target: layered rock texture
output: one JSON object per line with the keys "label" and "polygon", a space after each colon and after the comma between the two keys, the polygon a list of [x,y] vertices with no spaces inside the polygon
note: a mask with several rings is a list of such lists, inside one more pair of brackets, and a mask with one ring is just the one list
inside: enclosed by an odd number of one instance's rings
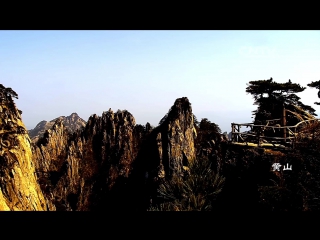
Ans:
{"label": "layered rock texture", "polygon": [[62,121],[62,122],[67,129],[71,132],[73,132],[84,127],[85,127],[86,123],[83,119],[79,117],[77,113],[73,113],[69,116],[65,117],[66,116],[61,116],[48,122],[44,120],[38,123],[34,129],[28,131],[30,137],[32,141],[33,142],[37,142],[39,138],[43,136],[47,129],[48,130],[53,127],[54,123],[58,120]]}
{"label": "layered rock texture", "polygon": [[30,141],[27,131],[21,119],[20,111],[16,107],[12,99],[14,97],[19,97],[11,88],[6,88],[0,84],[0,210],[26,211],[31,210],[40,211],[47,210],[46,202],[36,178],[35,164],[32,158],[32,154],[31,150]]}

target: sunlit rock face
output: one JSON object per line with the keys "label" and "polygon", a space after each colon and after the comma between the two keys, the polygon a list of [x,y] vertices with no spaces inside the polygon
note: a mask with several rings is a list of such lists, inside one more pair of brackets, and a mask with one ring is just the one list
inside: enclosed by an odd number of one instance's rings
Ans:
{"label": "sunlit rock face", "polygon": [[[195,158],[194,138],[196,137],[196,131],[194,127],[192,109],[191,105],[188,98],[184,97],[176,100],[174,104],[169,111],[167,117],[158,127],[153,130],[147,143],[148,147],[142,149],[144,158],[149,159],[155,163],[147,169],[151,172],[156,172],[155,177],[170,177],[174,174],[183,174],[184,170],[184,166],[187,167],[189,162]],[[151,165],[146,163],[145,166]],[[150,157],[146,156],[150,153]],[[157,171],[153,168],[159,169]]]}
{"label": "sunlit rock face", "polygon": [[160,131],[157,134],[158,151],[160,163],[163,167],[166,176],[171,176],[174,174],[183,174],[184,170],[183,166],[188,167],[188,162],[192,161],[195,157],[194,139],[196,135],[196,132],[194,127],[192,110],[191,105],[187,97],[176,99],[174,104],[171,108],[166,119],[159,128]]}
{"label": "sunlit rock face", "polygon": [[61,121],[68,130],[69,132],[73,132],[84,127],[85,127],[86,123],[83,119],[79,117],[77,113],[73,113],[69,116],[65,117],[66,116],[61,116],[53,120],[49,121],[49,122],[44,120],[38,123],[34,129],[28,131],[28,133],[31,139],[34,143],[38,141],[40,137],[44,136],[43,135],[46,131],[47,130],[51,129],[56,121]]}
{"label": "sunlit rock face", "polygon": [[36,178],[36,173],[35,164],[32,157],[31,147],[30,142],[31,142],[21,118],[20,112],[16,107],[11,97],[17,97],[17,94],[10,88],[6,88],[0,83],[0,210],[25,211],[38,211],[47,210],[46,202]]}

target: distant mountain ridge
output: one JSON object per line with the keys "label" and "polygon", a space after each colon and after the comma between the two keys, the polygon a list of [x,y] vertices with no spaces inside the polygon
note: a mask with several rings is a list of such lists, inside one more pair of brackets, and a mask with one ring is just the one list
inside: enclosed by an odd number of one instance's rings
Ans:
{"label": "distant mountain ridge", "polygon": [[34,144],[45,132],[45,131],[51,128],[57,120],[60,120],[67,129],[71,132],[73,132],[82,127],[85,127],[86,123],[77,113],[73,113],[69,116],[65,117],[66,116],[61,116],[50,121],[49,122],[44,120],[38,123],[35,128],[28,131],[29,136]]}

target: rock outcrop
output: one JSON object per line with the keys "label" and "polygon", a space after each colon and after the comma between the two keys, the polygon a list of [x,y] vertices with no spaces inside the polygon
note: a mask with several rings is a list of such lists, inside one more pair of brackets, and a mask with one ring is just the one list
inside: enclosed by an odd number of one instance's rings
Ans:
{"label": "rock outcrop", "polygon": [[45,132],[53,127],[54,123],[58,120],[62,121],[64,125],[69,131],[69,132],[73,132],[84,127],[85,127],[86,123],[83,119],[79,117],[77,113],[73,113],[69,116],[65,117],[66,116],[61,116],[48,122],[44,120],[38,123],[34,129],[28,131],[29,135],[33,143],[37,142],[40,137],[42,137]]}
{"label": "rock outcrop", "polygon": [[10,88],[6,88],[0,83],[0,210],[25,211],[38,211],[47,210],[46,203],[36,177],[35,165],[32,158],[31,146],[31,142],[24,124],[21,119],[20,111],[16,108],[12,98],[19,96]]}
{"label": "rock outcrop", "polygon": [[152,131],[144,143],[134,164],[132,177],[135,184],[137,198],[135,202],[139,209],[143,210],[147,207],[150,201],[155,201],[157,197],[157,189],[160,183],[165,179],[169,179],[174,175],[184,175],[188,169],[189,162],[194,160],[196,155],[195,151],[194,140],[197,135],[193,120],[192,108],[188,98],[184,97],[176,100],[166,116],[161,121],[159,126],[152,130]]}
{"label": "rock outcrop", "polygon": [[195,159],[195,153],[194,140],[197,135],[196,129],[194,127],[192,109],[188,98],[184,97],[176,100],[174,104],[171,108],[166,119],[164,121],[158,128],[154,130],[154,135],[156,135],[155,141],[157,142],[157,161],[160,165],[156,167],[162,170],[158,173],[158,176],[165,176],[170,177],[174,174],[182,174],[188,166],[188,163]]}
{"label": "rock outcrop", "polygon": [[175,174],[183,174],[185,170],[188,166],[188,162],[194,160],[195,156],[194,140],[197,134],[194,127],[192,110],[191,105],[188,99],[185,97],[177,99],[171,108],[166,119],[158,128],[154,130],[154,134],[156,134],[157,150],[158,159],[160,172],[158,172],[158,176],[165,176],[169,178]]}

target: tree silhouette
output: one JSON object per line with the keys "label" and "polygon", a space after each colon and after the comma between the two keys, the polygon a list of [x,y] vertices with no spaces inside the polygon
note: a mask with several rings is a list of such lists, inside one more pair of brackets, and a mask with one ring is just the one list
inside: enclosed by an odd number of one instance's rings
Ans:
{"label": "tree silhouette", "polygon": [[203,146],[208,146],[209,141],[210,143],[210,144],[214,142],[215,143],[219,143],[221,140],[221,131],[220,127],[216,124],[212,122],[210,122],[207,118],[203,118],[199,124],[199,126],[197,129],[197,137],[195,140],[195,146],[197,150],[197,152],[201,152],[203,148],[207,148]]}
{"label": "tree silhouette", "polygon": [[197,117],[193,114],[193,118],[194,124],[196,127],[199,127],[199,123],[200,124],[198,120],[197,121]]}
{"label": "tree silhouette", "polygon": [[18,99],[18,95],[15,91],[10,88],[6,88],[5,91],[7,96],[11,96],[10,97]]}
{"label": "tree silhouette", "polygon": [[[310,87],[312,88],[315,88],[319,90],[318,93],[318,98],[320,98],[320,80],[314,82],[313,81],[310,83],[306,85]],[[314,104],[319,105],[320,105],[320,102],[314,102]]]}
{"label": "tree silhouette", "polygon": [[217,124],[210,122],[207,118],[203,118],[199,124],[199,126],[200,130],[209,132],[210,133],[217,133],[221,134],[221,130],[219,126]]}

